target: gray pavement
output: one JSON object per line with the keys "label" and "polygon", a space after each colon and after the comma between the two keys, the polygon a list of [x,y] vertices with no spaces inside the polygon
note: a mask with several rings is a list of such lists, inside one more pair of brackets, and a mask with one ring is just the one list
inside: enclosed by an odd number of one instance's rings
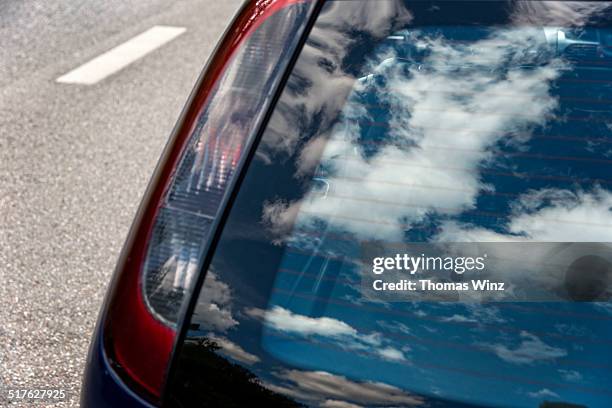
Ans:
{"label": "gray pavement", "polygon": [[[68,401],[51,406],[78,406],[80,382],[91,332],[116,260],[141,197],[166,140],[196,79],[218,39],[240,4],[240,0],[186,0],[171,2],[160,0],[112,0],[101,2],[78,0],[0,0],[0,386],[65,388],[69,396]],[[58,84],[55,78],[155,25],[168,25],[188,28],[184,34],[112,76],[92,86]]]}

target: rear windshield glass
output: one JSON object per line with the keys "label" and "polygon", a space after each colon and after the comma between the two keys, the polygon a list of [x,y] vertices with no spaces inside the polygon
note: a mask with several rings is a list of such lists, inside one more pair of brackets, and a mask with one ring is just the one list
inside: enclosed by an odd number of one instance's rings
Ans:
{"label": "rear windshield glass", "polygon": [[171,386],[172,400],[183,405],[244,406],[259,402],[274,406],[316,406],[321,407],[394,406],[610,407],[612,402],[612,286],[612,54],[611,6],[606,2],[505,2],[327,1],[319,15],[258,146],[234,204],[204,282]]}

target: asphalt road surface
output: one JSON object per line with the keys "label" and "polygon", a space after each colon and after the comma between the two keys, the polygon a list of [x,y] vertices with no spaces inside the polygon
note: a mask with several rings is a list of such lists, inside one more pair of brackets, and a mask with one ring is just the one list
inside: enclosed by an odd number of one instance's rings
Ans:
{"label": "asphalt road surface", "polygon": [[[118,255],[146,185],[169,134],[197,77],[221,34],[240,5],[240,0],[181,0],[173,2],[162,0],[0,0],[0,386],[66,389],[68,400],[51,406],[78,406],[80,382],[91,332]],[[58,83],[59,77],[157,25],[186,28],[184,32],[117,72],[91,85]]]}

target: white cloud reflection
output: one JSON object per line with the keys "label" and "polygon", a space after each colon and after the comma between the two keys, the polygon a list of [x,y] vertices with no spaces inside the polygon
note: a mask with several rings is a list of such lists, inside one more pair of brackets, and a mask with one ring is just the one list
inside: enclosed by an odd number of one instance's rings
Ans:
{"label": "white cloud reflection", "polygon": [[491,242],[500,241],[504,242],[521,241],[562,242],[612,242],[612,192],[598,187],[590,192],[548,188],[550,189],[534,190],[519,197],[513,205],[513,210],[505,227],[506,232],[497,232],[484,228],[452,221],[446,222],[435,240],[446,242]]}
{"label": "white cloud reflection", "polygon": [[601,16],[604,11],[610,9],[610,2],[591,1],[517,1],[513,3],[514,10],[511,17],[513,22],[520,24],[550,25],[570,27],[573,26],[582,26],[588,23],[593,16]]}
{"label": "white cloud reflection", "polygon": [[[318,18],[306,45],[300,55],[300,64],[296,65],[289,80],[286,92],[291,92],[291,98],[281,98],[259,148],[257,158],[269,163],[270,157],[281,154],[291,155],[299,146],[299,142],[304,135],[304,129],[310,125],[309,120],[316,120],[321,130],[325,131],[336,118],[335,112],[344,105],[355,78],[341,68],[347,53],[360,37],[350,34],[357,32],[375,38],[383,38],[399,27],[406,25],[412,20],[412,15],[403,3],[399,2],[387,1],[383,2],[362,2],[359,7],[348,7],[341,3],[329,3]],[[316,151],[317,145],[322,146],[321,139],[313,140],[303,147],[303,151]]]}
{"label": "white cloud reflection", "polygon": [[239,345],[224,337],[209,333],[206,337],[213,341],[220,347],[218,351],[219,353],[227,356],[235,360],[248,365],[252,365],[260,362],[260,358],[257,356],[246,351]]}
{"label": "white cloud reflection", "polygon": [[480,345],[492,351],[501,359],[509,363],[521,365],[529,365],[541,361],[553,360],[567,356],[567,351],[563,349],[552,346],[545,343],[538,337],[528,332],[524,331],[520,335],[520,343],[514,347],[510,345],[500,343],[492,344],[481,343]]}
{"label": "white cloud reflection", "polygon": [[573,382],[577,382],[582,381],[583,377],[581,373],[575,370],[562,369],[558,369],[558,372],[561,374],[562,378],[566,381]]}
{"label": "white cloud reflection", "polygon": [[245,313],[250,317],[262,320],[265,326],[271,329],[290,334],[306,337],[319,337],[328,339],[344,349],[363,351],[369,355],[376,356],[384,360],[393,361],[407,361],[404,352],[395,347],[377,331],[366,334],[359,331],[345,322],[334,318],[326,317],[311,317],[295,313],[279,306],[275,306],[268,310],[253,308],[246,309]]}
{"label": "white cloud reflection", "polygon": [[355,381],[343,376],[323,371],[282,370],[275,375],[286,384],[265,384],[266,387],[272,390],[302,401],[306,401],[313,405],[321,407],[347,407],[380,406],[399,407],[424,405],[424,401],[421,397],[411,394],[399,388],[384,383],[371,381]]}
{"label": "white cloud reflection", "polygon": [[390,106],[389,130],[385,140],[378,140],[375,154],[368,156],[363,151],[360,120],[375,120],[362,104],[351,102],[344,109],[345,120],[335,126],[328,142],[308,146],[302,153],[302,160],[310,165],[316,161],[327,170],[331,193],[326,197],[312,193],[297,203],[282,203],[285,214],[279,210],[279,203],[271,203],[277,216],[273,224],[277,230],[283,230],[282,225],[297,218],[299,224],[307,225],[318,217],[324,218],[338,229],[350,232],[361,238],[401,239],[405,230],[430,214],[455,215],[474,207],[476,198],[481,191],[495,189],[481,181],[477,167],[494,159],[496,144],[501,143],[519,146],[527,140],[531,127],[545,123],[557,105],[556,99],[550,95],[550,84],[561,72],[563,65],[556,60],[528,69],[508,68],[509,61],[516,60],[515,64],[532,62],[544,52],[541,48],[546,46],[541,29],[520,27],[498,30],[488,37],[470,44],[450,42],[439,37],[419,36],[417,43],[431,52],[422,65],[413,64],[405,74],[405,66],[398,62],[383,62],[375,71],[386,78],[387,86],[378,92]]}
{"label": "white cloud reflection", "polygon": [[532,398],[538,399],[555,398],[560,398],[560,396],[556,393],[546,388],[544,388],[537,391],[527,393],[529,394],[526,394]]}
{"label": "white cloud reflection", "polygon": [[196,315],[204,328],[221,332],[225,332],[234,326],[238,325],[238,321],[233,318],[231,307],[231,291],[230,287],[219,279],[214,271],[209,271],[204,282],[200,295],[196,309]]}

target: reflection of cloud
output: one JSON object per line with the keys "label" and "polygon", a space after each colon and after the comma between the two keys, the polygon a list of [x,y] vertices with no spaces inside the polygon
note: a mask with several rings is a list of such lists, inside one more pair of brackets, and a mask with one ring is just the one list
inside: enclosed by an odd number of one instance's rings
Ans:
{"label": "reflection of cloud", "polygon": [[608,302],[594,302],[593,304],[597,310],[601,311],[600,312],[612,315],[612,303]]}
{"label": "reflection of cloud", "polygon": [[[522,197],[518,205],[519,209],[509,224],[509,232],[516,234],[522,233],[537,241],[564,241],[607,242],[612,241],[612,193],[606,190],[598,189],[589,193],[581,192],[571,192],[567,190],[546,189],[533,192]],[[541,207],[547,202],[551,203],[545,207]]]}
{"label": "reflection of cloud", "polygon": [[387,347],[383,348],[377,349],[380,356],[388,360],[395,361],[402,361],[406,360],[402,352],[392,347]]}
{"label": "reflection of cloud", "polygon": [[442,317],[440,320],[444,322],[469,323],[475,323],[487,325],[502,324],[506,323],[506,319],[502,317],[499,309],[489,305],[484,305],[476,303],[467,303],[462,305],[466,310],[464,314],[457,313],[447,317]]}
{"label": "reflection of cloud", "polygon": [[292,312],[279,306],[274,306],[271,310],[267,311],[261,309],[251,308],[245,312],[252,317],[263,318],[267,326],[283,332],[294,333],[306,336],[315,335],[334,338],[343,337],[358,337],[358,331],[344,322],[339,320],[327,317],[322,317],[314,318],[302,315],[292,313]]}
{"label": "reflection of cloud", "polygon": [[573,192],[568,190],[552,189],[535,190],[521,196],[513,206],[513,210],[506,227],[507,233],[499,233],[483,228],[452,222],[448,222],[443,225],[442,232],[435,238],[440,241],[453,242],[522,241],[526,240],[548,242],[612,242],[612,192],[599,188],[589,192]]}
{"label": "reflection of cloud", "polygon": [[584,326],[579,326],[575,324],[567,324],[559,323],[554,325],[554,328],[560,333],[566,336],[575,337],[586,337],[590,335],[589,330]]}
{"label": "reflection of cloud", "polygon": [[218,352],[234,359],[238,361],[248,365],[252,365],[260,361],[259,357],[248,352],[243,349],[242,347],[235,343],[224,337],[216,336],[212,334],[208,334],[207,337],[216,343],[220,348]]}
{"label": "reflection of cloud", "polygon": [[468,322],[473,323],[479,322],[477,320],[471,317],[468,317],[464,315],[454,314],[453,316],[447,317],[442,318],[441,321],[446,322],[453,322],[464,323]]}
{"label": "reflection of cloud", "polygon": [[[295,66],[285,91],[291,93],[291,98],[281,98],[266,131],[266,136],[258,149],[258,156],[265,162],[267,157],[279,154],[292,154],[295,150],[299,140],[309,133],[305,131],[311,124],[307,122],[313,117],[323,134],[336,118],[337,111],[343,105],[355,79],[352,75],[342,69],[347,54],[362,37],[381,38],[412,20],[412,15],[401,2],[364,2],[358,7],[348,7],[341,3],[330,3],[317,18],[317,23],[309,34],[309,38],[300,54],[300,63]],[[324,139],[313,139],[304,147],[304,151],[315,152]],[[300,163],[300,171],[305,171],[307,164],[305,160]]]}
{"label": "reflection of cloud", "polygon": [[[387,35],[391,24],[400,25],[406,25],[414,18],[410,12],[402,2],[367,2],[357,7],[347,7],[340,3],[332,3],[323,16],[324,23],[320,25],[326,27],[325,22],[332,22],[337,25],[336,28],[345,26],[348,29],[356,31],[363,31],[374,37],[382,37]],[[343,34],[347,38],[351,38],[351,35]]]}
{"label": "reflection of cloud", "polygon": [[412,330],[408,326],[403,323],[396,321],[377,320],[379,321],[375,322],[382,328],[388,331],[393,332],[398,332],[407,335],[412,335]]}
{"label": "reflection of cloud", "polygon": [[492,351],[501,359],[507,362],[515,364],[531,364],[537,361],[553,360],[567,355],[567,351],[548,345],[543,342],[536,336],[525,331],[520,333],[521,342],[517,347],[512,348],[504,344],[489,344],[483,343],[482,346]]}
{"label": "reflection of cloud", "polygon": [[403,352],[385,343],[388,343],[380,333],[374,332],[365,335],[341,320],[327,317],[311,317],[294,313],[279,306],[275,306],[267,311],[255,308],[246,309],[245,313],[254,318],[261,319],[268,328],[282,332],[308,337],[317,336],[333,340],[342,347],[355,350],[364,350],[390,361],[406,361]]}
{"label": "reflection of cloud", "polygon": [[609,2],[602,2],[592,1],[588,2],[582,1],[517,1],[513,3],[514,9],[512,15],[512,19],[515,23],[526,24],[564,26],[581,26],[586,24],[591,17],[595,17],[602,14],[605,10],[610,8]]}
{"label": "reflection of cloud", "polygon": [[468,316],[473,319],[483,324],[491,325],[494,324],[502,324],[506,323],[506,319],[501,316],[500,310],[496,307],[488,305],[483,305],[475,303],[471,303],[463,305],[467,310]]}
{"label": "reflection of cloud", "polygon": [[546,388],[545,388],[535,392],[529,392],[527,395],[533,398],[559,398],[558,394]]}
{"label": "reflection of cloud", "polygon": [[416,310],[418,311],[414,312],[415,316],[422,318],[427,316],[427,313],[425,311],[421,310]]}
{"label": "reflection of cloud", "polygon": [[560,373],[564,380],[572,382],[576,382],[581,381],[583,377],[582,376],[578,371],[573,370],[559,369],[558,372]]}
{"label": "reflection of cloud", "polygon": [[284,201],[278,200],[279,201],[268,202],[264,203],[262,219],[272,232],[277,235],[281,235],[290,232],[290,229],[299,213],[299,205],[293,204],[291,205]]}
{"label": "reflection of cloud", "polygon": [[267,388],[299,400],[326,407],[382,406],[410,406],[421,405],[425,402],[419,397],[408,393],[399,388],[384,383],[368,381],[355,381],[342,376],[322,371],[311,371],[285,370],[274,374],[280,379],[287,383],[282,385],[265,384]]}
{"label": "reflection of cloud", "polygon": [[205,328],[225,332],[230,328],[235,326],[239,323],[233,318],[231,310],[231,291],[228,285],[218,279],[217,274],[210,270],[207,275],[199,297],[196,312],[198,316],[198,320]]}
{"label": "reflection of cloud", "polygon": [[[344,109],[345,120],[335,127],[322,153],[321,166],[329,169],[327,178],[332,191],[328,197],[308,196],[300,202],[298,222],[308,225],[319,214],[337,228],[351,232],[361,237],[401,239],[404,230],[432,214],[455,215],[474,207],[476,198],[480,191],[493,189],[481,182],[477,167],[494,158],[494,147],[501,141],[508,145],[523,143],[530,128],[544,122],[556,106],[556,100],[549,94],[550,82],[560,74],[560,67],[553,63],[528,69],[508,68],[508,59],[517,58],[524,62],[530,58],[524,51],[542,45],[543,31],[522,27],[496,31],[488,38],[468,44],[452,43],[422,35],[417,41],[431,52],[423,61],[424,70],[416,63],[408,67],[398,61],[382,63],[377,73],[386,77],[386,86],[377,90],[377,95],[389,104],[389,129],[385,140],[378,139],[375,153],[367,156],[362,152],[360,119],[373,120],[359,102],[351,100]],[[278,213],[277,225],[295,218],[297,202],[286,206],[293,216],[285,218]],[[318,158],[321,148],[315,149]]]}
{"label": "reflection of cloud", "polygon": [[361,408],[361,406],[344,401],[334,400],[327,400],[325,401],[319,405],[319,407],[324,408]]}

